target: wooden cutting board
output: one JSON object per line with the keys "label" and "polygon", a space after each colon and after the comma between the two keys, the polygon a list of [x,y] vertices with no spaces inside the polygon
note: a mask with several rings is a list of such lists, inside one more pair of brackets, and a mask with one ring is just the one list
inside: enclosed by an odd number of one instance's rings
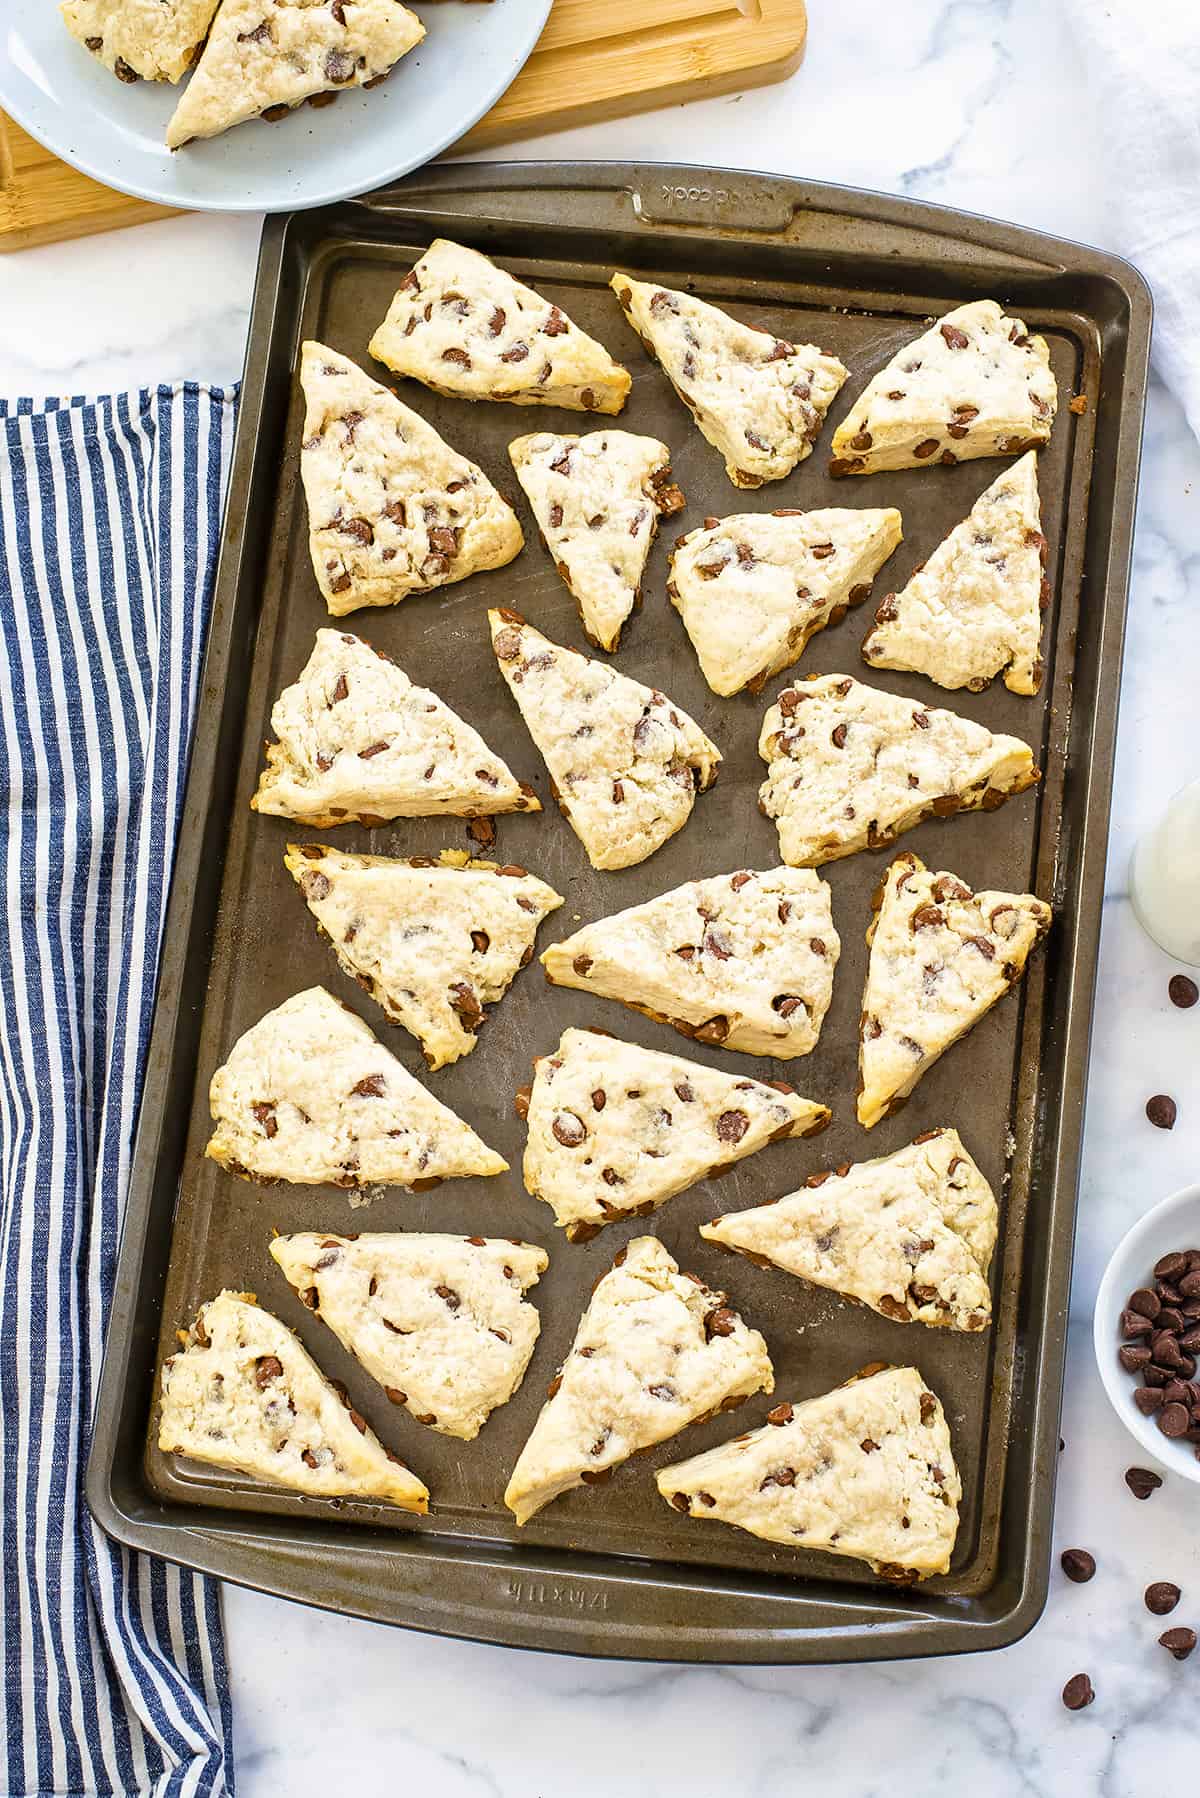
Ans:
{"label": "wooden cutting board", "polygon": [[[801,62],[806,36],[805,0],[555,0],[547,25],[528,63],[493,110],[456,145],[454,149],[489,147],[564,127],[755,86],[783,78]],[[29,247],[167,216],[171,210],[109,190],[56,159],[0,112],[0,251]]]}

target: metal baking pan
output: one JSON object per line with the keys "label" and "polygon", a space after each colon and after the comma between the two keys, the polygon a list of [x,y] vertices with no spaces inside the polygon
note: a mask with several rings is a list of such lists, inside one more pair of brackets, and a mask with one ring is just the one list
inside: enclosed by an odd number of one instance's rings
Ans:
{"label": "metal baking pan", "polygon": [[[1136,271],[1088,248],[914,202],[759,175],[662,166],[516,164],[437,168],[365,200],[269,221],[264,235],[212,624],[87,1489],[95,1516],[123,1542],[273,1593],[380,1620],[506,1644],[672,1661],[778,1662],[910,1656],[1003,1646],[1033,1625],[1046,1592],[1079,1152],[1151,304]],[[875,591],[900,585],[997,474],[995,460],[832,483],[827,441],[784,482],[741,495],[625,325],[606,283],[613,267],[691,288],[784,336],[833,349],[852,370],[830,422],[926,317],[967,299],[993,295],[1048,337],[1063,404],[1040,473],[1054,591],[1041,696],[937,694],[919,677],[869,673],[858,656],[870,606],[812,641],[797,671],[847,671],[1030,739],[1046,774],[1040,787],[992,813],[921,824],[903,844],[978,886],[1031,888],[1054,903],[1058,921],[1025,982],[923,1080],[905,1111],[867,1135],[855,1123],[856,1039],[870,896],[885,864],[864,853],[826,868],[844,953],[818,1051],[786,1065],[726,1054],[589,995],[549,988],[532,967],[493,1013],[474,1054],[428,1079],[513,1165],[509,1176],[381,1197],[365,1211],[336,1189],[250,1187],[203,1159],[209,1078],[242,1030],[290,994],[319,980],[354,1006],[410,1067],[423,1072],[414,1040],[387,1025],[323,947],[281,861],[292,826],[248,811],[273,698],[303,665],[325,614],[309,563],[297,461],[302,411],[295,374],[299,342],[315,335],[371,367],[366,344],[401,275],[435,234],[451,235],[501,259],[611,347],[635,375],[622,425],[667,439],[689,507],[659,538],[617,665],[680,700],[725,751],[721,779],[680,834],[640,868],[596,875],[558,812],[498,820],[500,860],[528,865],[568,897],[539,942],[702,873],[777,863],[777,835],[756,809],[758,724],[772,694],[713,697],[663,589],[671,536],[707,515],[780,506],[897,504],[906,536]],[[816,1395],[871,1361],[914,1361],[945,1403],[966,1492],[951,1572],[907,1592],[884,1587],[860,1563],[782,1551],[733,1529],[680,1519],[655,1493],[654,1469],[733,1433],[720,1417],[626,1465],[606,1487],[569,1494],[518,1533],[500,1496],[594,1280],[629,1236],[648,1227],[766,1333],[780,1399]],[[522,1185],[514,1091],[572,1021],[796,1086],[834,1108],[833,1128],[817,1141],[780,1144],[672,1200],[652,1221],[615,1224],[588,1245],[567,1245]],[[272,1229],[440,1229],[522,1236],[550,1249],[551,1267],[534,1294],[544,1326],[525,1384],[470,1446],[437,1436],[394,1408],[285,1283],[266,1250]],[[994,1328],[979,1338],[899,1325],[703,1243],[698,1223],[792,1189],[815,1169],[889,1151],[936,1124],[957,1125],[1002,1200]],[[428,1481],[434,1508],[421,1521],[377,1506],[319,1504],[160,1455],[149,1427],[158,1364],[196,1308],[223,1286],[252,1290],[299,1333],[388,1445]],[[507,441],[533,427],[589,428],[580,415],[447,400],[411,385],[404,395],[516,500],[529,545],[511,567],[345,622],[447,698],[547,801],[547,776],[492,662],[483,610],[513,606],[554,637],[584,649],[574,605],[539,538],[506,459]],[[408,854],[467,844],[461,820],[321,833],[347,847]],[[737,1419],[755,1425],[772,1401],[761,1395]]]}

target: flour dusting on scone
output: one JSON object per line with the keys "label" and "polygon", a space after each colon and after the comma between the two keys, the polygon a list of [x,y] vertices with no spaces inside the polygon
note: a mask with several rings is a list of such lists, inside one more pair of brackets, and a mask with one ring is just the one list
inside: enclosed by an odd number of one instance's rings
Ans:
{"label": "flour dusting on scone", "polygon": [[349,359],[311,340],[302,349],[301,382],[307,400],[300,463],[308,511],[310,553],[316,578],[330,614],[340,616],[366,606],[394,605],[414,593],[425,593],[512,561],[524,544],[516,516],[479,467],[448,445],[430,425]]}
{"label": "flour dusting on scone", "polygon": [[394,371],[449,396],[615,414],[623,408],[631,378],[600,343],[581,330],[563,310],[471,248],[438,238],[406,274],[369,346],[371,354]]}
{"label": "flour dusting on scone", "polygon": [[982,691],[999,672],[1010,691],[1031,696],[1039,690],[1043,673],[1041,646],[1043,614],[1050,604],[1051,588],[1044,571],[1048,543],[1041,530],[1036,454],[1032,450],[999,476],[899,593],[887,595],[877,608],[875,625],[864,640],[861,655],[873,667],[921,672],[943,687]]}
{"label": "flour dusting on scone", "polygon": [[599,1282],[579,1323],[573,1344],[509,1480],[504,1501],[522,1525],[554,1499],[572,1488],[604,1482],[618,1464],[718,1412],[733,1408],[757,1391],[772,1392],[773,1372],[765,1341],[729,1306],[726,1293],[710,1290],[696,1275],[681,1273],[674,1259],[654,1237],[633,1238]]}
{"label": "flour dusting on scone", "polygon": [[818,1134],[830,1122],[829,1108],[798,1096],[790,1085],[749,1080],[679,1057],[645,1049],[600,1032],[568,1028],[553,1054],[536,1059],[533,1086],[518,1093],[518,1111],[529,1123],[522,1177],[530,1194],[548,1204],[571,1241],[589,1240],[606,1224],[630,1214],[646,1215],[697,1181],[711,1177],[772,1142]]}
{"label": "flour dusting on scone", "polygon": [[173,151],[195,139],[212,137],[244,121],[260,117],[271,123],[308,99],[346,89],[376,85],[426,34],[419,18],[396,0],[332,0],[328,6],[308,0],[222,0],[199,62],[168,125],[165,142]]}
{"label": "flour dusting on scone", "polygon": [[922,706],[836,673],[809,677],[782,691],[764,717],[758,749],[769,770],[759,792],[759,810],[777,823],[782,858],[793,867],[815,866],[868,849],[882,849],[929,815],[945,818],[980,808],[991,811],[1041,778],[1028,745],[946,710]]}
{"label": "flour dusting on scone", "polygon": [[833,356],[812,345],[797,345],[745,324],[719,308],[687,293],[638,281],[619,272],[610,281],[629,322],[649,354],[657,359],[706,440],[724,456],[730,481],[744,489],[783,478],[811,452],[829,407],[847,376],[847,369]]}
{"label": "flour dusting on scone", "polygon": [[764,1266],[771,1265],[865,1305],[893,1320],[974,1332],[986,1328],[992,1315],[988,1273],[997,1234],[997,1205],[992,1189],[953,1129],[928,1130],[894,1155],[814,1173],[799,1191],[702,1226],[699,1234]]}
{"label": "flour dusting on scone", "polygon": [[894,356],[868,384],[834,434],[829,472],[834,476],[864,474],[999,455],[1016,455],[1048,442],[1057,406],[1057,386],[1044,338],[1028,333],[1022,320],[1006,315],[994,300],[979,300],[956,308]]}
{"label": "flour dusting on scone", "polygon": [[606,665],[550,641],[513,612],[497,609],[488,613],[497,662],[550,772],[554,796],[596,869],[620,869],[645,860],[688,821],[697,794],[713,784],[721,761],[720,752],[687,714],[658,689],[650,689]]}
{"label": "flour dusting on scone", "polygon": [[545,1250],[522,1242],[440,1234],[364,1233],[352,1238],[320,1232],[273,1237],[270,1253],[300,1297],[382,1387],[391,1403],[406,1407],[419,1423],[461,1440],[474,1439],[492,1411],[508,1401],[521,1382],[540,1331],[538,1312],[524,1297],[549,1264]]}
{"label": "flour dusting on scone", "polygon": [[429,689],[417,686],[391,658],[354,635],[327,629],[317,632],[313,653],[296,682],[283,691],[272,709],[271,724],[277,740],[266,745],[266,765],[251,803],[253,810],[324,828],[352,820],[373,828],[393,818],[450,815],[470,817],[541,810],[537,797],[486,745],[480,735]]}
{"label": "flour dusting on scone", "polygon": [[550,886],[515,865],[473,860],[459,852],[445,851],[437,862],[428,857],[398,858],[344,853],[321,844],[289,845],[284,860],[343,969],[381,1005],[390,1021],[410,1031],[419,1040],[428,1065],[435,1070],[472,1052],[486,1017],[483,1007],[500,1001],[518,970],[532,960],[537,926],[564,901]]}
{"label": "flour dusting on scone", "polygon": [[798,660],[810,639],[866,599],[877,570],[901,541],[901,514],[893,509],[829,509],[806,512],[791,509],[705,520],[705,526],[677,539],[666,591],[683,620],[709,686],[722,697],[746,688],[757,692],[767,679]]}
{"label": "flour dusting on scone", "polygon": [[205,1153],[235,1175],[261,1183],[331,1184],[356,1191],[380,1184],[424,1189],[445,1178],[498,1174],[508,1167],[456,1114],[429,1093],[375,1037],[366,1024],[320,986],[297,994],[264,1016],[240,1037],[210,1085],[210,1109],[216,1126]]}
{"label": "flour dusting on scone", "polygon": [[180,1333],[182,1350],[163,1363],[158,1448],[314,1497],[383,1501],[420,1514],[428,1511],[428,1488],[383,1446],[349,1402],[322,1373],[296,1336],[250,1296],[225,1290],[201,1308],[190,1331]]}
{"label": "flour dusting on scone", "polygon": [[61,11],[69,32],[120,80],[130,84],[140,78],[176,84],[197,61],[220,0],[64,0]]}
{"label": "flour dusting on scone", "polygon": [[660,440],[619,430],[600,430],[583,436],[542,433],[518,438],[508,445],[511,460],[559,573],[578,604],[585,634],[594,647],[610,651],[617,649],[622,626],[641,598],[641,582],[660,517],[680,510],[686,502],[678,487],[671,484],[670,450]]}
{"label": "flour dusting on scone", "polygon": [[767,1541],[864,1560],[888,1582],[906,1586],[948,1570],[957,1534],[962,1490],[942,1405],[915,1368],[895,1367],[869,1372],[818,1398],[775,1406],[765,1427],[663,1470],[657,1476],[658,1491],[676,1510],[691,1516],[729,1523]]}
{"label": "flour dusting on scone", "polygon": [[1052,909],[1035,895],[973,890],[953,873],[931,871],[914,855],[906,852],[892,863],[874,900],[875,911],[867,936],[870,954],[861,1015],[859,1121],[868,1129],[896,1110],[936,1060],[1020,980],[1029,956],[1050,928]]}
{"label": "flour dusting on scone", "polygon": [[841,944],[832,919],[829,887],[812,872],[781,867],[763,872],[744,870],[697,880],[586,926],[544,952],[541,959],[551,982],[615,999],[697,1040],[756,1055],[793,1058],[814,1050],[829,1003]]}

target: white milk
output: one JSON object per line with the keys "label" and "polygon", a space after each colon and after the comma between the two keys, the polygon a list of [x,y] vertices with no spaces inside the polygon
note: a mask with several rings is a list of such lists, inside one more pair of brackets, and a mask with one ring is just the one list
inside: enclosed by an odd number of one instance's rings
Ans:
{"label": "white milk", "polygon": [[1200,965],[1200,778],[1174,795],[1161,819],[1141,837],[1131,858],[1130,889],[1135,913],[1146,932],[1171,956],[1190,965]]}

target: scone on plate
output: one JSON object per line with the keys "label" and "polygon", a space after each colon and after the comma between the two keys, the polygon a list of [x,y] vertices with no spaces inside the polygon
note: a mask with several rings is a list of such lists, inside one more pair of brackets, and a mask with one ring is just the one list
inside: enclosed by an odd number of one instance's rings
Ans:
{"label": "scone on plate", "polygon": [[701,1226],[699,1234],[764,1266],[773,1266],[867,1306],[892,1320],[975,1332],[986,1328],[992,1316],[988,1274],[997,1234],[997,1206],[993,1191],[953,1129],[934,1129],[892,1155],[813,1174],[799,1191]]}
{"label": "scone on plate", "polygon": [[345,853],[320,844],[289,845],[284,860],[343,969],[381,1005],[390,1021],[410,1031],[418,1039],[431,1070],[470,1054],[486,1016],[483,1007],[500,1001],[519,968],[531,961],[538,925],[564,901],[551,887],[514,865],[503,867],[449,850],[436,862],[427,857],[402,859]]}
{"label": "scone on plate", "polygon": [[378,1184],[424,1189],[446,1178],[501,1173],[508,1167],[455,1113],[431,1095],[375,1037],[364,1022],[319,986],[298,994],[265,1015],[239,1038],[210,1085],[210,1109],[216,1126],[205,1153],[235,1175],[261,1183],[331,1184],[356,1191]]}
{"label": "scone on plate", "polygon": [[861,1015],[858,1120],[868,1129],[898,1109],[928,1069],[1020,980],[1029,956],[1050,928],[1052,909],[1035,895],[987,891],[975,892],[953,873],[931,871],[914,855],[906,852],[892,863],[874,899],[874,913],[867,937],[870,953]]}
{"label": "scone on plate", "polygon": [[1044,668],[1040,651],[1043,616],[1052,594],[1044,571],[1048,543],[1041,530],[1036,454],[1032,450],[999,476],[899,593],[886,595],[877,609],[875,625],[863,641],[862,656],[873,667],[921,672],[943,687],[982,691],[999,672],[1010,691],[1030,695],[1038,692]]}
{"label": "scone on plate", "polygon": [[643,861],[688,822],[697,793],[713,785],[721,759],[719,750],[688,715],[657,689],[650,689],[604,664],[550,641],[513,611],[489,611],[493,648],[501,671],[551,775],[553,794],[596,869],[620,869]]}
{"label": "scone on plate", "polygon": [[1022,320],[1006,315],[997,301],[981,300],[959,306],[901,350],[872,378],[834,434],[829,472],[834,476],[864,474],[999,455],[1015,455],[1048,442],[1057,406],[1057,388],[1045,339],[1028,333]]}
{"label": "scone on plate", "polygon": [[306,403],[300,465],[309,518],[309,544],[314,573],[330,614],[340,616],[365,606],[395,605],[411,594],[427,592],[512,561],[524,544],[516,515],[478,466],[449,446],[431,426],[347,358],[311,340],[303,345],[300,376]]}
{"label": "scone on plate", "polygon": [[140,78],[176,84],[199,57],[219,0],[64,0],[61,9],[68,31],[121,80],[128,83]]}
{"label": "scone on plate", "polygon": [[583,436],[541,433],[515,439],[509,446],[509,455],[558,571],[578,605],[586,638],[595,648],[616,650],[622,626],[641,598],[641,581],[660,518],[680,510],[686,502],[678,487],[671,484],[670,450],[660,440],[619,430],[601,430]]}
{"label": "scone on plate", "polygon": [[441,1234],[367,1233],[349,1237],[319,1233],[274,1236],[269,1252],[302,1299],[381,1386],[392,1403],[406,1407],[419,1423],[461,1440],[474,1439],[492,1411],[507,1402],[521,1383],[540,1330],[538,1312],[524,1297],[548,1266],[546,1251],[527,1243]]}
{"label": "scone on plate", "polygon": [[559,407],[612,414],[621,411],[631,382],[628,372],[558,307],[473,249],[439,237],[406,274],[369,346],[371,354],[398,374],[411,377],[450,397]]}
{"label": "scone on plate", "polygon": [[353,820],[372,828],[397,817],[476,816],[541,810],[537,797],[487,746],[481,737],[432,691],[416,685],[390,657],[352,634],[327,629],[318,631],[312,655],[296,682],[283,691],[272,709],[271,724],[277,740],[266,745],[266,765],[250,804],[255,810],[322,828]]}
{"label": "scone on plate", "polygon": [[321,1372],[296,1336],[249,1295],[225,1290],[201,1308],[190,1332],[180,1332],[182,1351],[168,1358],[162,1367],[159,1449],[314,1497],[383,1501],[420,1514],[428,1511],[428,1488],[383,1445],[345,1398]]}
{"label": "scone on plate", "polygon": [[942,1405],[914,1367],[889,1367],[864,1374],[818,1398],[775,1406],[764,1427],[662,1470],[657,1477],[658,1492],[677,1510],[691,1516],[732,1524],[766,1541],[864,1560],[888,1582],[906,1586],[948,1570],[957,1534],[962,1490]]}
{"label": "scone on plate", "polygon": [[743,870],[696,880],[591,924],[544,951],[541,961],[551,982],[614,999],[697,1040],[748,1053],[785,1059],[808,1054],[815,1048],[830,999],[841,944],[833,923],[828,885],[812,872],[781,867],[763,872]]}
{"label": "scone on plate", "polygon": [[509,1479],[504,1501],[521,1525],[568,1489],[604,1482],[617,1465],[719,1411],[731,1409],[758,1390],[772,1391],[773,1375],[766,1343],[729,1305],[725,1293],[711,1290],[694,1275],[682,1272],[657,1238],[633,1238],[596,1286],[567,1357]]}
{"label": "scone on plate", "polygon": [[632,1213],[644,1216],[699,1180],[710,1178],[772,1142],[815,1135],[831,1121],[829,1108],[800,1097],[785,1083],[767,1084],[724,1072],[687,1059],[644,1049],[601,1032],[568,1028],[554,1053],[534,1060],[535,1082],[518,1094],[517,1109],[529,1125],[522,1173],[528,1192],[549,1205],[571,1241],[588,1241],[606,1224]]}
{"label": "scone on plate", "polygon": [[742,322],[692,294],[639,281],[617,272],[610,281],[627,319],[650,355],[657,359],[706,440],[724,456],[729,477],[736,487],[751,488],[782,478],[811,453],[829,407],[848,374],[837,358],[812,345],[795,345]]}
{"label": "scone on plate", "polygon": [[945,818],[974,809],[994,810],[1008,797],[1026,790],[1041,777],[1028,745],[943,709],[925,707],[838,674],[810,676],[781,691],[763,720],[758,749],[769,770],[759,792],[759,809],[777,824],[783,860],[796,867],[815,866],[867,849],[882,849],[929,815]]}
{"label": "scone on plate", "polygon": [[711,520],[676,541],[667,591],[686,628],[710,688],[724,697],[746,688],[756,693],[766,680],[798,660],[810,639],[867,598],[876,572],[901,541],[901,514],[894,509],[830,509],[807,512],[790,509]]}
{"label": "scone on plate", "polygon": [[328,6],[305,0],[221,0],[200,60],[167,127],[166,145],[174,151],[194,139],[211,137],[257,116],[272,121],[314,96],[378,84],[425,35],[424,25],[398,0],[337,0]]}

